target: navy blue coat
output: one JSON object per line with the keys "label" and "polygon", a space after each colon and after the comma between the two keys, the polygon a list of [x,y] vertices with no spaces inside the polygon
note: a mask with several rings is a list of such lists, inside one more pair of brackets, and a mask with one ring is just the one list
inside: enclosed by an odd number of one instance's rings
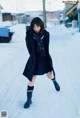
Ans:
{"label": "navy blue coat", "polygon": [[[36,46],[35,41],[34,41],[32,32],[31,32],[27,34],[26,35],[26,39],[25,37],[26,43],[26,45],[30,56],[29,57],[24,70],[23,73],[23,75],[29,79],[31,82],[32,78],[32,76],[33,76],[35,71],[37,60],[36,62],[36,57],[37,53],[36,50]],[[54,74],[55,76],[55,72],[54,71],[52,59],[49,53],[49,40],[50,40],[49,36],[49,32],[45,30],[44,31],[44,46],[47,57],[48,68],[52,68]]]}

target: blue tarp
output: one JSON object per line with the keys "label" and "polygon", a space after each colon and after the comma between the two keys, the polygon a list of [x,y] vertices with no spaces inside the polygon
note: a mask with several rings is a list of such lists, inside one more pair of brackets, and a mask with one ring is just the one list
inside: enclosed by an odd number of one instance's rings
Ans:
{"label": "blue tarp", "polygon": [[9,37],[9,35],[10,29],[6,28],[0,28],[0,37]]}

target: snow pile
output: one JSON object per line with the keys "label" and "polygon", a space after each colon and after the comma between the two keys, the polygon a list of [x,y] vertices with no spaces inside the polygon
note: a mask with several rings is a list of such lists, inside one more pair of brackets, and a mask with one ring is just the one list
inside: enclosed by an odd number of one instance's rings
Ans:
{"label": "snow pile", "polygon": [[0,44],[0,109],[3,110],[7,110],[8,114],[8,118],[36,118],[80,118],[80,68],[80,55],[79,51],[80,47],[80,34],[70,29],[66,29],[64,25],[58,25],[51,27],[51,26],[46,29],[51,33],[50,46],[50,53],[52,57],[53,61],[54,68],[56,73],[56,78],[59,83],[61,86],[61,90],[59,93],[55,91],[53,84],[47,77],[46,75],[42,76],[37,76],[37,79],[33,95],[33,104],[32,104],[30,109],[24,109],[23,106],[26,100],[26,90],[28,81],[27,80],[22,74],[23,71],[26,63],[29,57],[28,50],[27,52],[25,41],[26,26],[23,24],[18,24],[14,26],[10,28],[10,29],[14,31],[15,33],[11,42],[7,44]]}
{"label": "snow pile", "polygon": [[7,21],[1,22],[0,20],[0,27],[8,27],[12,26],[12,22],[11,21]]}
{"label": "snow pile", "polygon": [[19,42],[23,43],[25,41],[24,38],[25,40],[26,30],[26,26],[22,24],[20,25],[21,24],[16,24],[18,25],[14,25],[13,27],[10,27],[10,31],[14,32],[13,39],[12,41],[16,43],[16,42],[19,43]]}

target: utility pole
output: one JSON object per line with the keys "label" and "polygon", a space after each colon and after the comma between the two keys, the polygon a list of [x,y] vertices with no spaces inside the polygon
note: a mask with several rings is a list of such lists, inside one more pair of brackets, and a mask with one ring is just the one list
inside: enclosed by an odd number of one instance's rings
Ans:
{"label": "utility pole", "polygon": [[44,27],[47,27],[46,22],[46,9],[45,4],[46,0],[42,0],[43,4],[43,17]]}
{"label": "utility pole", "polygon": [[64,5],[65,4],[63,12],[63,22],[65,26],[65,22],[66,14],[66,1],[63,1]]}

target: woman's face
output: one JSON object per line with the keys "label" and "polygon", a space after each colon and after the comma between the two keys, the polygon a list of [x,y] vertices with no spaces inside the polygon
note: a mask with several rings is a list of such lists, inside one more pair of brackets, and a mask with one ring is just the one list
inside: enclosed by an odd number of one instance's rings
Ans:
{"label": "woman's face", "polygon": [[36,25],[36,23],[33,28],[34,31],[38,33],[39,32],[40,32],[41,27]]}

